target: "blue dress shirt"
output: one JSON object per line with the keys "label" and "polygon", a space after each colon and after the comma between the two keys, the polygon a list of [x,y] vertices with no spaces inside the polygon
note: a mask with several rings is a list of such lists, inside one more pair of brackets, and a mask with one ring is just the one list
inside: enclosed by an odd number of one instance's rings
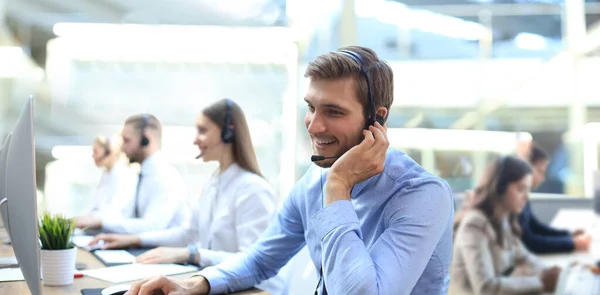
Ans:
{"label": "blue dress shirt", "polygon": [[384,172],[354,186],[351,192],[351,201],[337,201],[323,208],[324,192],[327,170],[313,165],[295,186],[283,205],[276,219],[269,227],[261,239],[245,254],[206,269],[199,273],[209,281],[212,294],[238,291],[249,288],[275,275],[303,246],[307,245],[318,274],[322,267],[324,282],[319,290],[322,295],[324,286],[328,294],[394,294],[447,294],[449,283],[449,270],[452,250],[453,196],[447,183],[426,171],[403,152],[388,148]]}

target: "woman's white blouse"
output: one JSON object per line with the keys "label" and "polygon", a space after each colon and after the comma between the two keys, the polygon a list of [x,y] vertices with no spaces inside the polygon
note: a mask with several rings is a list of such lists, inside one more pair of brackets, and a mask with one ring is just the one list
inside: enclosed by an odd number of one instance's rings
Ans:
{"label": "woman's white blouse", "polygon": [[277,196],[267,181],[258,175],[243,169],[234,163],[219,175],[213,175],[205,187],[201,196],[190,201],[191,217],[183,226],[165,230],[149,232],[140,234],[140,238],[143,246],[185,246],[189,244],[195,244],[199,247],[200,259],[200,266],[205,267],[215,265],[238,252],[248,249],[262,234],[275,216],[277,209]]}

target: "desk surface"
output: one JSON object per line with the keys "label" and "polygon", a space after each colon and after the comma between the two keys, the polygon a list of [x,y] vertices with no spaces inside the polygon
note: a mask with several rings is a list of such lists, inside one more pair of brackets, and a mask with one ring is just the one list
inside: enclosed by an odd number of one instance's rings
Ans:
{"label": "desk surface", "polygon": [[600,258],[600,218],[590,209],[560,209],[551,223],[552,227],[570,230],[583,229],[592,236],[592,242],[589,251],[560,254],[539,255],[540,259],[549,265],[556,265],[564,267],[568,266],[571,262],[576,262],[589,264],[594,263]]}
{"label": "desk surface", "polygon": [[[81,295],[81,289],[88,288],[104,288],[112,285],[111,283],[99,280],[89,277],[75,278],[72,285],[57,287],[43,286],[43,295]],[[6,282],[0,283],[0,294],[23,295],[29,295],[30,293],[24,280],[16,282]],[[87,264],[88,269],[100,268],[105,267],[99,260],[90,253],[82,249],[78,249],[77,256],[77,263],[82,263]],[[14,256],[12,246],[2,243],[0,246],[0,257],[7,257]],[[236,293],[238,295],[269,295],[269,293],[254,288],[250,290]],[[181,279],[188,277],[191,273],[178,275],[173,277]],[[4,237],[3,229],[0,236]]]}

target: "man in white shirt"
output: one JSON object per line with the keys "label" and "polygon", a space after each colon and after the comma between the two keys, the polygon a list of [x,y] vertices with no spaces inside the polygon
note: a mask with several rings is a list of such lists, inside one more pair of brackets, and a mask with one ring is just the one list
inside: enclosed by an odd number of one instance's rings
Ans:
{"label": "man in white shirt", "polygon": [[121,148],[131,162],[141,163],[141,170],[136,195],[127,207],[132,218],[124,218],[114,217],[104,218],[90,217],[86,220],[80,220],[80,223],[89,228],[101,228],[105,232],[136,234],[153,231],[166,229],[179,226],[189,215],[189,211],[186,205],[187,197],[187,190],[184,182],[177,170],[168,163],[160,151],[161,147],[162,127],[160,122],[155,116],[148,114],[130,116],[126,121],[122,133],[123,142]]}

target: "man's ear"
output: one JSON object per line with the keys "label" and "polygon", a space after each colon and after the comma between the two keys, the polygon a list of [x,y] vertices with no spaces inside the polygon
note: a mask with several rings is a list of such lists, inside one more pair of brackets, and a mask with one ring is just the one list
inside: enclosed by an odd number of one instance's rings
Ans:
{"label": "man's ear", "polygon": [[388,114],[388,110],[387,108],[382,106],[383,107],[379,107],[376,111],[376,114],[377,118],[375,119],[381,119],[382,122],[379,123],[383,126],[385,122],[385,118],[386,118]]}

